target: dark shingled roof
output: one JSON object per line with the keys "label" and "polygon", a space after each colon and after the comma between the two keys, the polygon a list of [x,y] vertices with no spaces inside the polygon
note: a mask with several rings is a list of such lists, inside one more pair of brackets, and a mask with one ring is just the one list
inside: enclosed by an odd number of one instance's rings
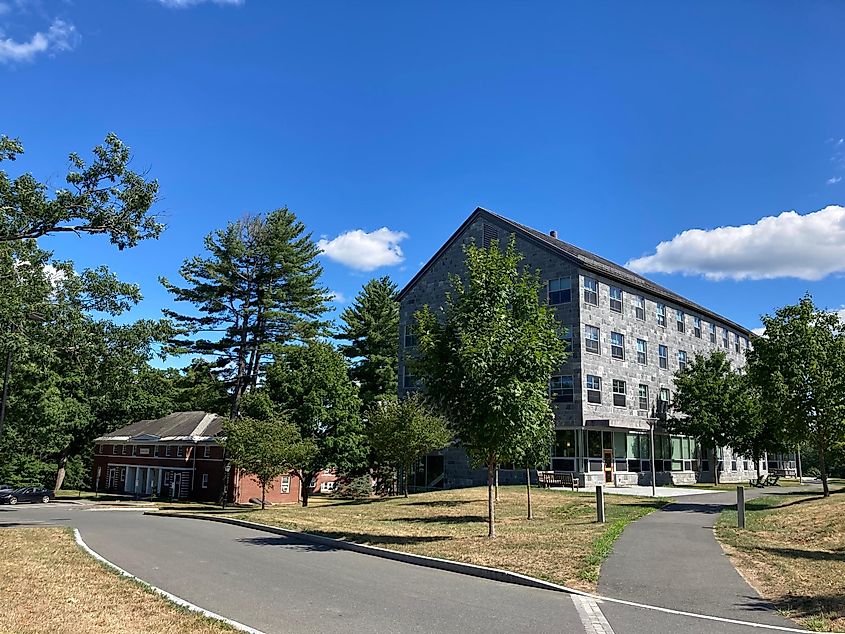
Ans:
{"label": "dark shingled roof", "polygon": [[512,220],[479,206],[443,246],[400,292],[399,296],[401,300],[446,248],[459,236],[466,227],[478,217],[487,216],[526,238],[540,244],[561,255],[584,269],[645,291],[657,297],[716,320],[748,337],[751,333],[748,329],[628,269],[604,258]]}
{"label": "dark shingled roof", "polygon": [[[189,411],[187,412],[175,412],[159,419],[138,421],[124,427],[103,435],[102,439],[127,436],[131,437],[144,434],[161,437],[191,436],[200,424],[209,414],[203,411]],[[199,436],[216,436],[221,432],[224,418],[218,415],[210,415],[214,417],[204,429],[200,430]]]}

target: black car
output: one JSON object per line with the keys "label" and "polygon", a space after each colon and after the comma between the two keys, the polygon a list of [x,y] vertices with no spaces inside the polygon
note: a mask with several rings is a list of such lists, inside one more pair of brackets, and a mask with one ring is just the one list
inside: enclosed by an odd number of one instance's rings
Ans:
{"label": "black car", "polygon": [[52,490],[36,487],[24,487],[8,491],[0,491],[0,504],[9,504],[14,505],[20,502],[37,502],[48,503],[55,496]]}

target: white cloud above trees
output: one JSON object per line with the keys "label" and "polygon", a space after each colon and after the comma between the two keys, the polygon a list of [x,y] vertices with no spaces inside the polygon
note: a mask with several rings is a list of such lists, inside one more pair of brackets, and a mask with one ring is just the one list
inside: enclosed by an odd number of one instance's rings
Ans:
{"label": "white cloud above trees", "polygon": [[719,227],[707,230],[689,229],[657,245],[654,253],[630,260],[625,266],[640,273],[659,273],[697,275],[710,279],[758,280],[762,279],[793,278],[816,281],[832,274],[845,272],[845,207],[833,205],[803,215],[790,210],[775,216],[767,216],[752,224]]}
{"label": "white cloud above trees", "polygon": [[316,243],[326,257],[354,269],[362,271],[371,271],[380,267],[396,265],[404,261],[404,255],[399,243],[409,236],[403,231],[393,231],[386,226],[371,232],[366,232],[360,229],[345,232],[332,239],[324,237]]}
{"label": "white cloud above trees", "polygon": [[33,61],[37,56],[45,54],[50,55],[60,52],[72,50],[79,42],[81,38],[73,24],[57,18],[53,20],[49,28],[45,31],[38,31],[31,35],[28,39],[20,40],[5,36],[0,28],[0,62],[8,63]]}

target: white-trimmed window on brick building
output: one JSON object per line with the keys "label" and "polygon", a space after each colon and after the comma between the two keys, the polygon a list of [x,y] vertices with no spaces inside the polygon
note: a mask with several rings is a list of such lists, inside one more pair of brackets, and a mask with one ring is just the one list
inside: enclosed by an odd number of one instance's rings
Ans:
{"label": "white-trimmed window on brick building", "polygon": [[285,494],[291,493],[290,492],[291,476],[285,475],[280,477],[280,493]]}
{"label": "white-trimmed window on brick building", "polygon": [[587,401],[590,403],[601,404],[602,400],[601,393],[601,379],[599,376],[587,374],[586,377]]}
{"label": "white-trimmed window on brick building", "polygon": [[207,473],[203,473],[202,475],[201,484],[201,488],[205,489],[208,488],[209,474]]}
{"label": "white-trimmed window on brick building", "polygon": [[724,327],[720,330],[722,330],[722,344],[725,349],[729,349],[729,340],[728,338],[729,336],[727,328]]}
{"label": "white-trimmed window on brick building", "polygon": [[610,310],[619,313],[623,313],[623,291],[621,288],[611,286],[609,287],[610,305]]}
{"label": "white-trimmed window on brick building", "polygon": [[702,336],[702,323],[701,318],[696,316],[697,317],[693,317],[694,332],[694,336],[700,339]]}
{"label": "white-trimmed window on brick building", "polygon": [[678,332],[685,333],[685,312],[679,309],[676,309],[675,314],[676,312],[676,327]]}
{"label": "white-trimmed window on brick building", "polygon": [[179,457],[184,457],[185,449],[185,447],[181,445],[177,445],[176,450],[176,456]]}
{"label": "white-trimmed window on brick building", "polygon": [[125,444],[122,447],[122,452],[121,450],[122,455],[128,455],[129,451],[129,446]]}
{"label": "white-trimmed window on brick building", "polygon": [[717,340],[716,333],[716,325],[710,322],[709,327],[709,335],[710,341],[712,344],[716,344]]}
{"label": "white-trimmed window on brick building", "polygon": [[666,327],[666,308],[665,304],[657,303],[656,307],[657,313],[657,322],[658,326],[662,327]]}
{"label": "white-trimmed window on brick building", "polygon": [[585,325],[585,351],[593,353],[600,354],[600,328],[590,325]]}
{"label": "white-trimmed window on brick building", "polygon": [[658,346],[659,366],[662,369],[668,369],[668,347],[662,344]]}
{"label": "white-trimmed window on brick building", "polygon": [[557,402],[570,403],[574,401],[574,383],[572,375],[553,375],[550,380],[550,394],[552,401]]}
{"label": "white-trimmed window on brick building", "polygon": [[617,332],[611,332],[611,357],[617,359],[625,359],[624,348],[625,343],[624,340],[624,335]]}
{"label": "white-trimmed window on brick building", "polygon": [[636,345],[637,351],[637,359],[638,363],[643,364],[647,364],[648,359],[647,346],[647,341],[642,339],[637,339]]}
{"label": "white-trimmed window on brick building", "polygon": [[165,450],[165,456],[167,457],[171,457],[172,453],[172,446],[168,445],[166,445]]}
{"label": "white-trimmed window on brick building", "polygon": [[678,350],[678,364],[679,370],[685,370],[687,363],[687,352],[683,350]]}
{"label": "white-trimmed window on brick building", "polygon": [[643,321],[645,320],[645,298],[641,295],[635,295],[633,300],[635,311],[635,315],[636,319]]}
{"label": "white-trimmed window on brick building", "polygon": [[405,349],[412,348],[416,348],[418,344],[418,338],[413,324],[406,324],[404,327],[404,333],[403,344]]}
{"label": "white-trimmed window on brick building", "polygon": [[557,305],[571,302],[571,277],[566,277],[549,280],[548,291],[548,303],[551,305]]}
{"label": "white-trimmed window on brick building", "polygon": [[205,445],[203,449],[203,457],[205,458],[209,458],[211,453],[211,448],[209,445]]}
{"label": "white-trimmed window on brick building", "polygon": [[584,302],[591,305],[598,305],[598,283],[595,278],[584,276],[583,280]]}
{"label": "white-trimmed window on brick building", "polygon": [[638,387],[638,409],[647,411],[649,408],[649,400],[648,385],[644,384],[640,384]]}
{"label": "white-trimmed window on brick building", "polygon": [[614,379],[612,381],[613,405],[617,407],[626,407],[626,382],[622,380]]}

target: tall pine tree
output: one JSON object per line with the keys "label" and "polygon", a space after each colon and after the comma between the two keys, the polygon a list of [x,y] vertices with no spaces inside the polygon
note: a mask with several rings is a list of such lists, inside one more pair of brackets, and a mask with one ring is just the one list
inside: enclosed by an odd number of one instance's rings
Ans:
{"label": "tall pine tree", "polygon": [[326,324],[320,319],[327,309],[328,291],[320,285],[321,265],[316,261],[320,251],[301,222],[286,207],[271,212],[264,216],[248,216],[208,235],[205,240],[206,256],[196,256],[184,262],[179,272],[187,284],[182,288],[162,278],[163,284],[178,300],[194,304],[199,314],[182,314],[169,310],[163,311],[183,329],[184,336],[173,342],[171,352],[216,356],[217,371],[230,391],[230,417],[237,416],[240,401],[245,392],[256,387],[270,356],[287,343],[308,340],[321,333]]}

